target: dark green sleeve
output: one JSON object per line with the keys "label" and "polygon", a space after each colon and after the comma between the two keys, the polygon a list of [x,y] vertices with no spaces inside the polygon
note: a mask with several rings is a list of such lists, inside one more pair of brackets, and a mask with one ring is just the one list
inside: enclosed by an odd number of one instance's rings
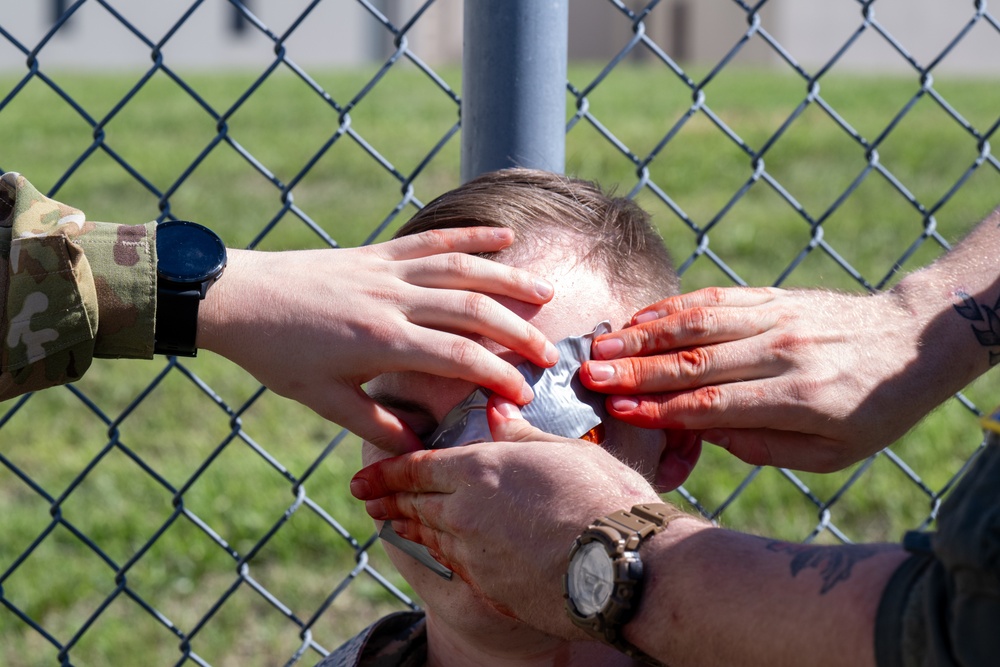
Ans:
{"label": "dark green sleeve", "polygon": [[938,522],[939,530],[935,534],[909,533],[903,544],[913,555],[899,567],[890,580],[882,597],[876,620],[876,656],[878,667],[980,667],[1000,665],[1000,445],[995,434],[990,434],[978,459],[942,507]]}

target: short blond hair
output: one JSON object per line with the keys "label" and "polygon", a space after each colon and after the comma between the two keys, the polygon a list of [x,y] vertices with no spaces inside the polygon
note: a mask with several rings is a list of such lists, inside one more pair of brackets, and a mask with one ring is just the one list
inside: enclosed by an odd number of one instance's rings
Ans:
{"label": "short blond hair", "polygon": [[396,238],[430,230],[476,226],[505,227],[515,231],[515,242],[510,248],[486,256],[508,264],[544,251],[554,238],[567,239],[583,263],[603,273],[611,287],[631,301],[625,305],[637,309],[679,292],[679,280],[662,238],[652,225],[648,214],[632,200],[607,194],[594,183],[539,170],[512,168],[484,174],[434,199],[399,229]]}

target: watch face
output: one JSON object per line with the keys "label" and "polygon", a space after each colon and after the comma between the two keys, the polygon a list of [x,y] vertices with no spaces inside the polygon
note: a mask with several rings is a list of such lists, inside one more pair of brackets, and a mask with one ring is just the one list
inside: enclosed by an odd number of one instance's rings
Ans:
{"label": "watch face", "polygon": [[184,221],[168,221],[157,226],[156,246],[157,250],[157,271],[159,275],[172,281],[188,283],[198,283],[215,276],[224,268],[226,260],[226,252],[224,244],[218,236],[208,229],[195,223]]}
{"label": "watch face", "polygon": [[600,542],[589,542],[581,547],[574,555],[568,568],[567,589],[570,599],[580,614],[584,616],[592,616],[603,610],[612,594],[614,582],[614,572],[612,560]]}

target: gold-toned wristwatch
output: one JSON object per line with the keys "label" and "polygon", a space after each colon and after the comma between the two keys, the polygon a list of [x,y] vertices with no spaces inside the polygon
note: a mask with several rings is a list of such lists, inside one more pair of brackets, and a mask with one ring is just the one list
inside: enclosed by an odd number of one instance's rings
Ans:
{"label": "gold-toned wristwatch", "polygon": [[630,511],[620,510],[597,520],[580,534],[570,552],[568,570],[563,582],[568,614],[574,623],[596,637],[610,644],[630,656],[658,664],[622,638],[622,628],[632,617],[639,604],[643,579],[643,565],[638,551],[643,541],[664,529],[670,520],[683,514],[676,508],[664,502],[634,505]]}

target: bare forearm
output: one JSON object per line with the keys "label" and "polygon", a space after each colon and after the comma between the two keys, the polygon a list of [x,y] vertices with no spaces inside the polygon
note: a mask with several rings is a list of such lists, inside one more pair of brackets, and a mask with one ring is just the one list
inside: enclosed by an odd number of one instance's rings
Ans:
{"label": "bare forearm", "polygon": [[918,322],[924,322],[920,339],[920,366],[926,370],[925,376],[941,384],[941,390],[950,393],[964,386],[1000,361],[1000,317],[997,310],[1000,305],[1000,208],[981,223],[960,243],[934,264],[905,278],[890,292]]}
{"label": "bare forearm", "polygon": [[199,313],[198,345],[235,361],[273,391],[298,401],[386,450],[398,452],[420,448],[420,441],[400,419],[368,397],[361,386],[377,375],[396,370],[419,371],[445,377],[461,377],[524,404],[532,398],[530,388],[515,367],[464,334],[477,334],[515,351],[540,366],[555,364],[559,353],[541,332],[496,300],[493,295],[536,306],[553,297],[552,285],[525,270],[489,261],[475,254],[505,248],[514,238],[509,230],[465,228],[428,232],[360,248],[278,252],[230,251],[227,269],[210,291]]}
{"label": "bare forearm", "polygon": [[647,578],[638,615],[626,626],[626,638],[644,651],[673,667],[732,664],[773,667],[777,665],[854,666],[874,665],[874,623],[880,597],[889,577],[907,555],[899,547],[884,545],[830,546],[789,544],[710,527],[695,520],[680,520],[642,549]]}
{"label": "bare forearm", "polygon": [[1000,361],[1000,211],[983,220],[960,244],[931,266],[904,277],[893,289],[870,296],[842,294],[825,290],[787,290],[772,288],[711,288],[666,299],[637,312],[630,327],[601,336],[595,343],[594,360],[584,364],[579,377],[586,387],[609,395],[610,414],[624,421],[648,428],[682,428],[700,431],[707,442],[715,443],[748,463],[826,472],[845,467],[894,442],[936,406]]}

